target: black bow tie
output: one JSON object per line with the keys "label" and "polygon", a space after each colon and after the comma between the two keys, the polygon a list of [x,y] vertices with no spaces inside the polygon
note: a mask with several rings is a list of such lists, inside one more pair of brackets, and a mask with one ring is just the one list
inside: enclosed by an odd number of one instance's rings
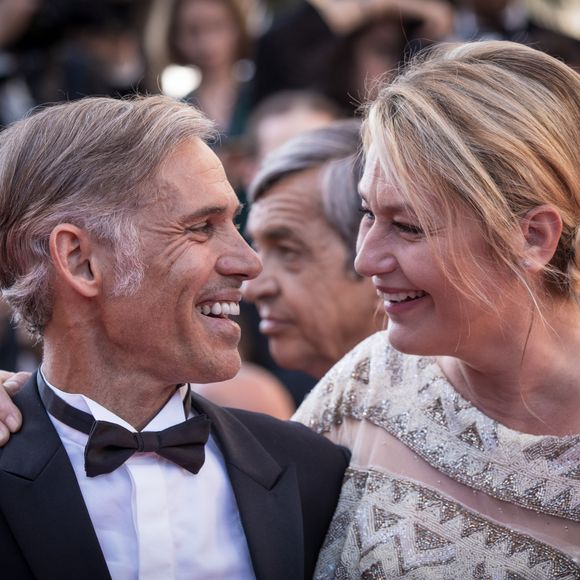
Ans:
{"label": "black bow tie", "polygon": [[[71,427],[88,435],[89,439],[85,448],[85,470],[88,478],[111,472],[119,467],[136,452],[154,452],[193,473],[198,473],[206,459],[204,446],[208,439],[210,430],[210,422],[206,415],[200,415],[158,432],[132,432],[116,424],[104,421],[96,421],[92,416],[68,404],[54,393],[45,383],[39,371],[37,381],[41,398],[48,412],[56,418]],[[187,412],[191,396],[188,394],[185,405]]]}

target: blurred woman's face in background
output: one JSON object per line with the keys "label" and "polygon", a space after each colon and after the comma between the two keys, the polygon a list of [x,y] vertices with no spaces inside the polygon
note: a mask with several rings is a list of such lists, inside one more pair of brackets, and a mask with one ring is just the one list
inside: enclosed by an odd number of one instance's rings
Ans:
{"label": "blurred woman's face in background", "polygon": [[389,18],[384,18],[366,27],[355,40],[353,48],[354,66],[355,77],[354,82],[359,95],[364,96],[365,99],[371,99],[376,96],[378,79],[385,81],[392,77],[402,56],[404,44],[404,40],[400,21]]}
{"label": "blurred woman's face in background", "polygon": [[235,63],[238,59],[240,36],[235,20],[227,5],[220,0],[184,0],[179,7],[176,16],[176,47],[186,62],[199,67],[202,71],[221,67]]}

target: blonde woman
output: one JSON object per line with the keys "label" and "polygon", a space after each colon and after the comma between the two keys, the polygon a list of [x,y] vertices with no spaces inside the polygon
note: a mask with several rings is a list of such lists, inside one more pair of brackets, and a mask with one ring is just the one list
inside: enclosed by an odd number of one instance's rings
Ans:
{"label": "blonde woman", "polygon": [[[317,564],[316,578],[567,579],[580,578],[580,315],[578,301],[580,274],[580,76],[562,63],[532,49],[510,43],[490,42],[441,47],[408,68],[369,105],[364,131],[368,159],[360,188],[364,212],[356,268],[374,281],[390,320],[388,330],[366,340],[327,373],[295,417],[353,451],[338,507]],[[14,408],[0,389],[0,417],[4,419]],[[10,435],[5,427],[0,442]]]}
{"label": "blonde woman", "polygon": [[580,76],[564,64],[533,49],[503,41],[441,46],[411,65],[368,106],[364,130],[366,165],[360,188],[364,216],[358,240],[357,271],[373,280],[389,318],[389,329],[366,340],[328,373],[299,410],[296,418],[353,451],[342,494],[317,566],[316,578],[494,578],[511,579],[580,578],[580,239]]}

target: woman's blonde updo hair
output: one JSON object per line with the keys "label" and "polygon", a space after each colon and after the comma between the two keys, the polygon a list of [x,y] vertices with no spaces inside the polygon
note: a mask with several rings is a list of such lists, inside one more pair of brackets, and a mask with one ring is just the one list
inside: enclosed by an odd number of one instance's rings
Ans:
{"label": "woman's blonde updo hair", "polygon": [[[383,87],[378,96],[368,107],[363,131],[366,149],[372,145],[378,155],[387,184],[395,188],[412,207],[428,236],[435,226],[435,215],[440,229],[442,220],[451,240],[453,252],[445,252],[434,243],[435,253],[453,283],[467,296],[489,303],[484,288],[474,279],[486,276],[468,277],[462,265],[469,257],[461,240],[460,214],[474,215],[474,223],[466,227],[479,227],[489,248],[490,262],[508,267],[527,286],[521,253],[514,241],[521,239],[520,220],[529,210],[543,204],[550,204],[561,214],[563,231],[556,253],[545,271],[544,289],[550,294],[577,300],[580,290],[580,75],[561,62],[537,50],[510,42],[490,41],[473,43],[442,45],[421,55],[407,66],[393,82]],[[490,263],[476,264],[484,274]]]}

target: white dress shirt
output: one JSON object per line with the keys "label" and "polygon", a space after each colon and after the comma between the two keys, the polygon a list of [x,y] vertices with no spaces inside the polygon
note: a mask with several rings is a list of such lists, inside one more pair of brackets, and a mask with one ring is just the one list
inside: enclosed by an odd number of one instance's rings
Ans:
{"label": "white dress shirt", "polygon": [[[152,452],[136,453],[115,471],[92,478],[86,476],[84,466],[84,450],[88,437],[49,415],[69,456],[94,528],[113,580],[251,579],[255,577],[237,505],[220,450],[211,436],[205,447],[206,460],[200,472],[195,475]],[[133,432],[135,428],[85,395],[64,393],[45,380],[48,386],[67,403],[92,415],[96,419],[118,424]],[[189,387],[181,387],[143,430],[159,431],[184,421],[183,399]]]}

